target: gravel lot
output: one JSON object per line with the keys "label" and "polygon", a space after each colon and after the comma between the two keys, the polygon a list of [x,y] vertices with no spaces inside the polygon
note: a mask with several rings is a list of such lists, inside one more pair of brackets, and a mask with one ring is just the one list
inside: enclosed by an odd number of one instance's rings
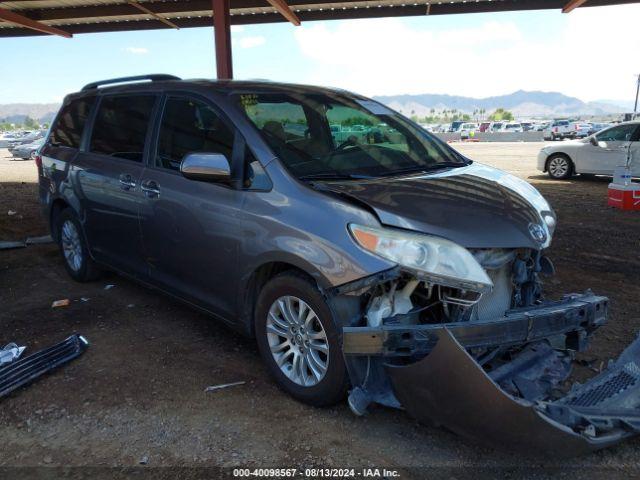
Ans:
{"label": "gravel lot", "polygon": [[[624,477],[639,467],[640,440],[635,440],[585,457],[561,461],[498,452],[470,443],[444,430],[419,425],[403,412],[379,408],[363,419],[352,415],[345,403],[329,409],[316,409],[299,404],[277,389],[261,364],[255,344],[179,303],[112,274],[93,284],[77,284],[69,279],[53,244],[0,252],[0,345],[12,341],[27,345],[31,353],[77,332],[84,334],[93,344],[84,356],[55,373],[2,400],[0,466],[138,466],[143,459],[156,478],[175,471],[152,467],[212,467],[216,466],[283,467],[327,467],[366,466],[399,468],[404,478],[421,478],[426,471],[451,478],[476,478],[481,471],[497,476],[575,477],[588,476]],[[638,214],[606,208],[606,178],[579,178],[568,181],[552,181],[535,170],[535,157],[542,143],[485,144],[461,143],[453,146],[477,161],[503,168],[531,182],[545,195],[559,215],[559,225],[549,254],[559,273],[545,285],[549,297],[590,288],[611,298],[610,324],[599,332],[587,357],[599,363],[615,357],[640,331],[639,283],[640,255],[640,226]],[[36,200],[36,170],[32,161],[11,161],[6,150],[0,150],[0,240],[14,240],[47,233]],[[243,385],[205,394],[205,386],[245,380]],[[65,297],[71,300],[70,307],[51,309],[51,302]],[[577,370],[578,379],[587,373]]]}

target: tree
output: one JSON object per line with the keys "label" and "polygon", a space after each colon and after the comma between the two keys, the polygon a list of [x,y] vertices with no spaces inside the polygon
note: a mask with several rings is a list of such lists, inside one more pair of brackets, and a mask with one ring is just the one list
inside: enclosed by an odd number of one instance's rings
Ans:
{"label": "tree", "polygon": [[489,120],[495,121],[499,121],[503,120],[506,121],[510,121],[514,119],[514,117],[512,113],[508,111],[503,108],[498,108],[490,115],[489,116]]}
{"label": "tree", "polygon": [[24,121],[23,123],[25,128],[28,129],[35,129],[39,128],[39,125],[37,121],[28,116],[27,116]]}
{"label": "tree", "polygon": [[502,120],[511,121],[514,119],[514,115],[510,112],[508,111],[506,111],[503,113]]}

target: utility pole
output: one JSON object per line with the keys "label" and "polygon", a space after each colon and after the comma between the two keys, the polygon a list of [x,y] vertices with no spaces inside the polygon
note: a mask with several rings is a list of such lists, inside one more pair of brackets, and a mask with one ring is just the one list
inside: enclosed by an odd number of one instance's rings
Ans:
{"label": "utility pole", "polygon": [[640,74],[638,74],[637,83],[636,94],[634,106],[634,118],[636,118],[637,112],[638,102],[638,98],[640,90]]}

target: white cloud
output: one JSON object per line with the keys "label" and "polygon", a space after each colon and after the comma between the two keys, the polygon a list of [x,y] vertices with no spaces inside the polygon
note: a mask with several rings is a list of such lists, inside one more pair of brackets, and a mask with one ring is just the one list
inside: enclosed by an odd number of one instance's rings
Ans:
{"label": "white cloud", "polygon": [[240,33],[244,31],[244,27],[239,25],[232,25],[231,28],[231,32],[234,33]]}
{"label": "white cloud", "polygon": [[148,49],[144,47],[126,47],[124,50],[129,53],[136,55],[144,55],[149,53]]}
{"label": "white cloud", "polygon": [[238,39],[238,43],[240,47],[244,49],[253,48],[266,44],[266,38],[262,36],[248,36],[250,37],[245,37]]}
{"label": "white cloud", "polygon": [[516,22],[495,20],[486,21],[475,26],[445,30],[431,29],[427,20],[421,28],[400,19],[355,20],[329,24],[305,24],[295,30],[295,37],[303,55],[313,60],[314,67],[302,80],[309,83],[339,86],[366,94],[429,93],[443,93],[481,97],[509,93],[520,89],[557,91],[586,100],[601,98],[620,98],[634,93],[634,75],[640,68],[634,53],[640,51],[640,37],[637,33],[637,20],[640,16],[640,5],[581,8],[561,17],[563,26],[552,32],[541,21],[536,35],[525,35]]}

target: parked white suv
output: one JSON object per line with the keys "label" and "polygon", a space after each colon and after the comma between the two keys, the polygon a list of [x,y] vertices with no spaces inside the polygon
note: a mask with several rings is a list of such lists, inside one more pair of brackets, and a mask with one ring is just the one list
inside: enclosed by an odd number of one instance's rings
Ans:
{"label": "parked white suv", "polygon": [[542,148],[537,159],[537,169],[546,173],[553,179],[566,179],[575,174],[592,174],[613,175],[615,167],[625,165],[629,154],[631,159],[631,174],[635,177],[640,177],[640,121],[631,121],[612,126],[582,140],[575,140]]}
{"label": "parked white suv", "polygon": [[567,120],[555,120],[544,130],[543,137],[546,140],[559,140],[571,137],[571,123]]}
{"label": "parked white suv", "polygon": [[516,133],[521,133],[524,131],[523,127],[520,123],[514,122],[508,122],[503,125],[501,131],[505,132]]}

